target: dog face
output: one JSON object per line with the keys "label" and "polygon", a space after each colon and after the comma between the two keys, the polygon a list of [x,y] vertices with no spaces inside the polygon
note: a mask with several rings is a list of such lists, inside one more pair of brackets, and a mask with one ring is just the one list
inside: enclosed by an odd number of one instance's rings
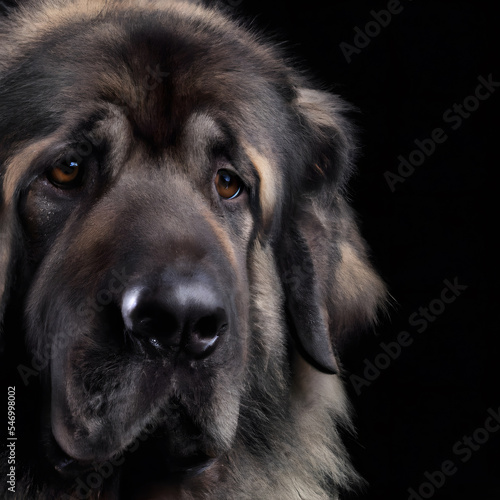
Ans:
{"label": "dog face", "polygon": [[[48,160],[57,166],[30,184],[22,214],[35,248],[50,240],[50,248],[44,251],[28,293],[27,301],[30,347],[34,353],[49,341],[52,355],[50,364],[51,428],[57,442],[69,456],[81,462],[106,459],[122,449],[148,426],[164,428],[171,456],[181,459],[200,455],[217,456],[230,446],[236,427],[244,364],[247,354],[249,301],[246,262],[253,223],[247,186],[237,173],[236,161],[213,153],[212,145],[219,133],[215,122],[205,115],[191,115],[177,139],[178,146],[156,158],[130,134],[130,156],[120,161],[118,170],[110,170],[108,179],[96,181],[97,168],[92,172],[93,157],[84,161]],[[112,118],[108,127],[129,135],[127,119],[118,115]],[[118,153],[124,144],[109,136],[101,140]],[[105,154],[99,161],[99,166],[117,166]],[[74,178],[68,187],[58,179]]]}
{"label": "dog face", "polygon": [[[383,286],[367,261],[364,245],[342,193],[350,171],[352,139],[341,100],[314,89],[291,69],[275,50],[215,12],[178,2],[44,2],[35,9],[15,12],[3,22],[0,73],[0,160],[2,167],[2,252],[0,261],[5,352],[14,349],[13,324],[22,318],[23,345],[29,358],[48,353],[39,371],[40,414],[45,460],[59,471],[81,470],[121,454],[143,434],[161,451],[165,474],[180,480],[182,469],[201,472],[242,448],[277,454],[279,439],[273,436],[280,420],[292,429],[297,403],[317,377],[336,378],[335,344],[356,328],[373,320],[384,293]],[[307,440],[299,446],[307,454]]]}

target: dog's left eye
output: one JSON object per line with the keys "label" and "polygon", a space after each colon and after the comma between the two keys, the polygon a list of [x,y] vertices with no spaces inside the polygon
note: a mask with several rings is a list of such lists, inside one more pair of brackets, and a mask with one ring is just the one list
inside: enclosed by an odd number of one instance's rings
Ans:
{"label": "dog's left eye", "polygon": [[50,182],[56,186],[65,189],[69,189],[77,187],[81,183],[82,175],[82,169],[79,163],[73,161],[55,166],[48,172],[47,176]]}
{"label": "dog's left eye", "polygon": [[223,198],[228,200],[233,199],[240,195],[242,190],[242,181],[237,175],[232,173],[224,169],[220,169],[217,173],[215,180],[215,184],[218,194]]}

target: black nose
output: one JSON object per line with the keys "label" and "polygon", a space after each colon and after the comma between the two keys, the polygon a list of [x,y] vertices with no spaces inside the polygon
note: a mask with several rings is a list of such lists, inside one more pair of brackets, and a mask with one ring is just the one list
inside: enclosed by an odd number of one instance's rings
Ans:
{"label": "black nose", "polygon": [[185,276],[170,273],[161,283],[154,285],[138,285],[125,291],[122,301],[122,315],[127,331],[136,337],[147,341],[157,348],[179,347],[195,358],[207,356],[213,352],[220,338],[228,328],[228,319],[222,296],[206,277]]}

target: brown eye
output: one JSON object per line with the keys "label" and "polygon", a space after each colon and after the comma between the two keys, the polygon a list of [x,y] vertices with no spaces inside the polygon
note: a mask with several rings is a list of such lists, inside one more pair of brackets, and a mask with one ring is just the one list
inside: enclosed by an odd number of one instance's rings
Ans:
{"label": "brown eye", "polygon": [[242,183],[238,176],[226,170],[222,169],[217,172],[215,181],[215,185],[218,193],[222,198],[227,199],[232,199],[237,197],[241,193],[242,189]]}
{"label": "brown eye", "polygon": [[48,176],[49,181],[58,187],[65,188],[72,188],[77,186],[81,180],[81,176],[82,170],[77,162],[68,162],[68,163],[59,165],[54,167],[49,171]]}

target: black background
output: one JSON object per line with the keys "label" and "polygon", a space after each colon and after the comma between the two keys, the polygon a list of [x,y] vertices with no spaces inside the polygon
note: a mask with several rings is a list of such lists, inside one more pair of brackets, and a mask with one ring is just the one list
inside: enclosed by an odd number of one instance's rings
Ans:
{"label": "black background", "polygon": [[[469,455],[454,452],[455,444],[485,425],[489,409],[500,411],[498,343],[496,262],[499,256],[492,243],[499,226],[496,217],[500,87],[457,127],[457,122],[443,119],[446,111],[475,93],[480,76],[500,82],[498,42],[499,20],[486,3],[436,1],[427,3],[401,0],[402,11],[348,62],[339,45],[344,42],[354,45],[355,26],[364,31],[373,10],[386,9],[388,2],[359,1],[299,2],[280,1],[228,0],[244,18],[279,41],[285,41],[288,53],[299,57],[317,80],[361,109],[356,119],[361,131],[361,156],[358,162],[358,173],[351,183],[352,202],[361,217],[363,234],[373,250],[373,260],[387,283],[395,301],[388,318],[381,321],[375,335],[367,335],[345,353],[346,380],[355,409],[359,438],[349,444],[357,467],[370,484],[361,499],[410,499],[409,487],[421,493],[420,499],[500,499],[500,431],[476,434],[483,443]],[[399,154],[407,159],[416,146],[414,141],[428,139],[438,126],[448,137],[392,192],[383,174],[388,171],[397,173]],[[355,391],[349,377],[353,374],[363,377],[367,360],[374,362],[383,342],[394,341],[400,331],[407,331],[414,341],[371,382]],[[411,325],[409,315],[439,298],[446,279],[468,287],[425,327]],[[440,469],[447,460],[456,465],[451,476],[434,475],[439,487],[431,484],[426,476]]]}

